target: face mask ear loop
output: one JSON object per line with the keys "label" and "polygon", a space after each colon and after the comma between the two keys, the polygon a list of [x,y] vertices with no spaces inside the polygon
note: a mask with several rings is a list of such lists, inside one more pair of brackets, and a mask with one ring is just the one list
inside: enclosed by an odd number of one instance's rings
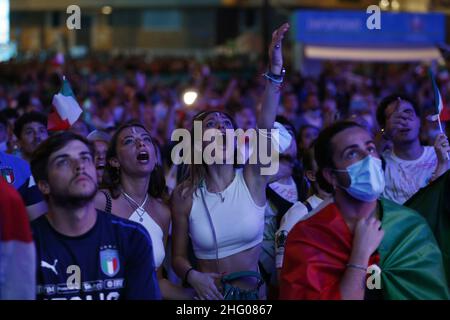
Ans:
{"label": "face mask ear loop", "polygon": [[[332,169],[332,171],[344,173],[348,173],[348,170],[346,169]],[[344,187],[339,184],[332,186],[334,191],[335,191],[337,187],[338,187],[344,190],[344,192],[347,188]]]}

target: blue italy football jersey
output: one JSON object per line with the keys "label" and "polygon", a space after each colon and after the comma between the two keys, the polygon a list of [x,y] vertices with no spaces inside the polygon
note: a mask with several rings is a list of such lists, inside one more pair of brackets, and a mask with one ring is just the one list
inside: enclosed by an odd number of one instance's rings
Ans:
{"label": "blue italy football jersey", "polygon": [[46,216],[42,216],[32,222],[33,236],[37,250],[37,299],[44,299],[113,300],[120,299],[161,299],[153,258],[152,243],[148,233],[140,224],[97,210],[97,220],[93,228],[83,235],[76,237],[70,237],[60,234],[50,225]]}
{"label": "blue italy football jersey", "polygon": [[12,185],[17,189],[30,177],[31,173],[30,168],[28,163],[22,159],[5,153],[0,151],[0,174],[8,183]]}

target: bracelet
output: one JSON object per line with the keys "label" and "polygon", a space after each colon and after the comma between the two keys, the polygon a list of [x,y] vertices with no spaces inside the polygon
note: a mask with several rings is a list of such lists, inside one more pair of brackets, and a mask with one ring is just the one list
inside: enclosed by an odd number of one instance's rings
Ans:
{"label": "bracelet", "polygon": [[185,274],[183,283],[188,284],[188,281],[187,281],[189,273],[193,270],[195,269],[192,267],[191,268],[187,270]]}
{"label": "bracelet", "polygon": [[276,79],[271,75],[267,73],[264,73],[263,76],[265,78],[268,80],[269,80],[274,83],[278,84],[282,84],[283,83],[283,79],[282,78],[280,79]]}
{"label": "bracelet", "polygon": [[284,76],[286,72],[284,68],[282,68],[281,71],[280,75],[272,73],[269,69],[265,74],[264,72],[263,77],[272,82],[276,84],[281,85],[283,82]]}
{"label": "bracelet", "polygon": [[367,267],[366,267],[362,265],[352,264],[349,263],[345,265],[349,268],[353,268],[362,270],[366,272],[367,271]]}

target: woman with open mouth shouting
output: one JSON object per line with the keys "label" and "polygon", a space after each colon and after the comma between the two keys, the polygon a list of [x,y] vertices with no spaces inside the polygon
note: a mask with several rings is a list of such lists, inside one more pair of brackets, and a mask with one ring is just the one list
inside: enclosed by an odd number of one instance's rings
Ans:
{"label": "woman with open mouth shouting", "polygon": [[121,126],[112,137],[107,153],[107,162],[104,180],[108,188],[99,192],[95,198],[97,208],[141,224],[146,228],[150,235],[152,241],[155,267],[157,271],[160,289],[163,299],[192,299],[192,293],[188,290],[176,286],[163,277],[162,266],[165,256],[165,251],[170,223],[170,210],[164,201],[165,183],[162,169],[157,160],[156,153],[156,147],[147,129],[139,123],[128,123]]}
{"label": "woman with open mouth shouting", "polygon": [[[194,160],[189,166],[189,177],[176,187],[172,195],[171,204],[174,230],[172,234],[173,246],[173,264],[175,272],[196,290],[196,299],[207,300],[230,299],[228,300],[261,299],[265,297],[263,282],[258,267],[264,228],[264,212],[266,204],[266,186],[268,182],[268,175],[261,175],[261,166],[260,161],[246,163],[242,169],[236,168],[232,161],[222,161],[207,165],[205,162],[196,165]],[[274,125],[280,94],[280,88],[284,74],[281,43],[290,26],[286,23],[274,32],[269,50],[270,65],[264,77],[267,79],[261,107],[257,116],[257,128],[271,130]],[[216,129],[222,134],[229,129],[236,129],[233,119],[222,111],[204,111],[192,119],[201,122],[203,132],[209,129]],[[195,267],[189,260],[188,248],[189,236],[192,243],[196,261]],[[200,146],[204,152],[210,143],[201,142]],[[228,152],[223,153],[227,155],[214,155],[219,158],[223,156],[230,160]],[[193,141],[194,149],[198,148],[198,141]]]}

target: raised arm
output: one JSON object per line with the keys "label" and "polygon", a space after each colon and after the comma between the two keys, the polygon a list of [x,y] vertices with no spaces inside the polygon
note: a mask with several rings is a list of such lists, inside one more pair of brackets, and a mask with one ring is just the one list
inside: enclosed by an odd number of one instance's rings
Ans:
{"label": "raised arm", "polygon": [[[286,23],[273,32],[272,39],[269,49],[269,67],[265,74],[266,80],[265,90],[263,96],[261,109],[257,114],[257,124],[258,130],[261,129],[271,130],[273,128],[277,112],[280,96],[282,77],[283,64],[282,51],[282,41],[290,25]],[[261,166],[268,166],[266,162],[272,159],[267,157],[270,155],[263,155],[259,147],[260,143],[258,142],[257,164],[247,163],[244,168],[244,174],[245,180],[254,201],[260,206],[264,205],[266,201],[265,192],[266,186],[268,182],[269,175],[261,175]],[[270,150],[271,139],[268,139],[268,150]],[[266,160],[262,160],[264,156]]]}
{"label": "raised arm", "polygon": [[[277,109],[280,97],[280,84],[277,83],[269,79],[267,79],[262,101],[262,106],[257,118],[258,129],[272,129],[277,113]],[[266,74],[270,77],[271,75],[282,76],[283,65],[282,48],[282,41],[286,32],[289,30],[290,24],[286,23],[273,32],[272,39],[269,49],[269,66]]]}

